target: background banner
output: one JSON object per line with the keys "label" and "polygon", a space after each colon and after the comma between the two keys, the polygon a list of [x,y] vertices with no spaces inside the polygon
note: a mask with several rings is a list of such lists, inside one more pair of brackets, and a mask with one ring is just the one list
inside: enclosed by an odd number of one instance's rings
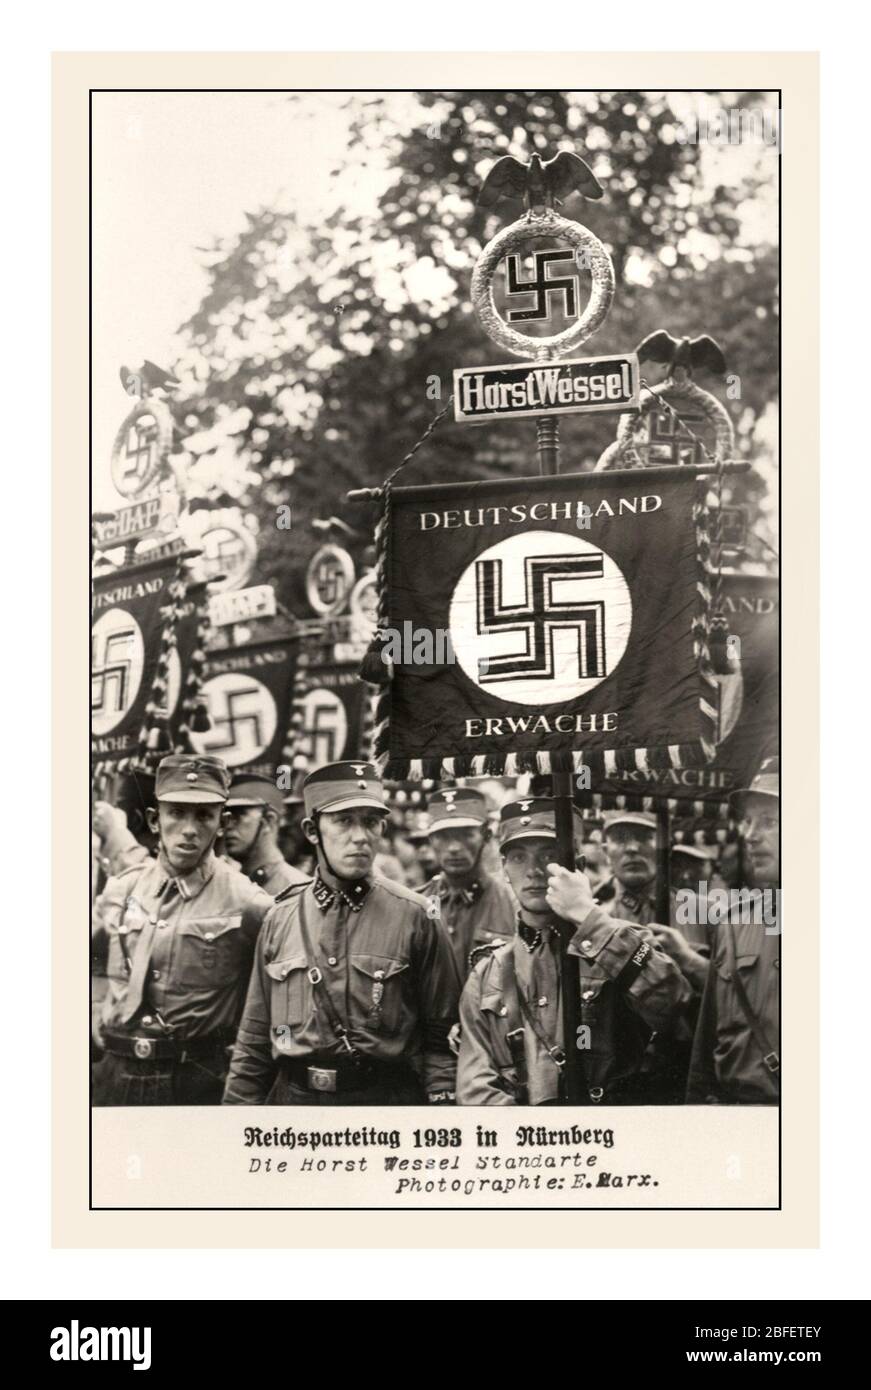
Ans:
{"label": "background banner", "polygon": [[306,770],[311,772],[329,762],[365,756],[362,746],[364,707],[367,688],[360,680],[358,666],[354,664],[327,664],[310,667],[307,673],[307,688],[302,699],[303,721],[298,751],[306,760]]}
{"label": "background banner", "polygon": [[[177,598],[176,561],[172,559],[98,576],[93,582],[91,629],[91,753],[93,763],[116,765],[141,753],[144,731],[149,721],[153,694],[172,704],[179,691],[178,659],[165,649]],[[155,690],[155,678],[165,673],[165,689]]]}
{"label": "background banner", "polygon": [[730,792],[749,783],[763,759],[778,752],[779,708],[779,583],[775,577],[724,573],[722,581],[723,608],[731,633],[740,639],[741,668],[732,675],[716,678],[721,688],[719,707],[718,744],[714,759],[703,768],[627,768],[617,777],[592,781],[592,791],[631,807],[652,805],[651,796],[657,801],[667,800],[674,811],[689,802],[685,809],[699,815],[707,806],[712,814],[724,811]]}
{"label": "background banner", "polygon": [[240,769],[274,778],[285,745],[298,642],[291,638],[246,644],[242,647],[213,651],[208,656],[205,680],[200,693],[212,727],[205,733],[191,732],[189,736],[195,751],[221,757],[233,771]]}
{"label": "background banner", "polygon": [[707,524],[694,471],[639,470],[629,475],[574,475],[393,490],[383,539],[388,637],[393,641],[394,677],[381,702],[376,749],[390,777],[429,777],[551,771],[565,755],[576,769],[589,765],[593,781],[635,770],[701,767],[713,756],[719,691],[706,655],[710,600]]}

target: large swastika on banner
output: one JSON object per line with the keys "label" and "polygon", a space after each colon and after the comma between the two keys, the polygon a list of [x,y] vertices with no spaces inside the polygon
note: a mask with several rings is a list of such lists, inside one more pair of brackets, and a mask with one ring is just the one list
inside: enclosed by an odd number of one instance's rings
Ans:
{"label": "large swastika on banner", "polygon": [[141,630],[135,618],[124,608],[112,608],[101,616],[93,626],[91,637],[92,649],[91,702],[92,730],[96,736],[105,735],[118,725],[136,700],[142,678],[145,656],[145,648]]}
{"label": "large swastika on banner", "polygon": [[348,719],[344,702],[332,691],[319,687],[308,692],[304,701],[304,734],[300,741],[300,750],[309,760],[310,769],[314,769],[327,763],[340,760],[344,755],[348,738]]}
{"label": "large swastika on banner", "polygon": [[270,746],[276,733],[277,713],[274,700],[268,688],[246,671],[226,673],[210,678],[202,688],[212,727],[206,734],[191,733],[190,737],[197,751],[221,757],[231,768],[255,760]]}
{"label": "large swastika on banner", "polygon": [[632,604],[628,584],[614,560],[593,542],[565,534],[536,531],[509,537],[486,550],[467,567],[456,586],[450,608],[451,641],[460,667],[478,687],[501,700],[533,706],[568,701],[591,691],[617,667],[625,651],[632,625]]}

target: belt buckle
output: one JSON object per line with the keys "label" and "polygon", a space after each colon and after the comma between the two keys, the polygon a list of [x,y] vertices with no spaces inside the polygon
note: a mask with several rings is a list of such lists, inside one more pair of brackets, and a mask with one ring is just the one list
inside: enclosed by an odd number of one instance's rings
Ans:
{"label": "belt buckle", "polygon": [[312,1066],[308,1066],[307,1071],[307,1084],[309,1089],[322,1092],[337,1092],[337,1070]]}
{"label": "belt buckle", "polygon": [[771,1051],[765,1056],[763,1060],[766,1067],[772,1075],[779,1073],[779,1058],[776,1051]]}
{"label": "belt buckle", "polygon": [[146,1060],[151,1058],[154,1054],[155,1049],[153,1040],[145,1038],[134,1038],[134,1055],[141,1060]]}

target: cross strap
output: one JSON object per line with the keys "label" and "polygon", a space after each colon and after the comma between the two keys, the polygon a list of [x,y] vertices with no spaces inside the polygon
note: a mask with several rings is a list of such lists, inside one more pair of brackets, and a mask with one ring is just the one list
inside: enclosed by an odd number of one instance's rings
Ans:
{"label": "cross strap", "polygon": [[305,911],[306,888],[300,896],[299,903],[299,922],[302,939],[307,958],[310,962],[307,973],[314,992],[316,1001],[322,1001],[328,1019],[340,1043],[351,1057],[357,1057],[361,1055],[351,1040],[347,1028],[340,1017],[325,985],[319,962],[320,958],[314,948],[309,934]]}
{"label": "cross strap", "polygon": [[[157,927],[156,914],[152,914],[141,930],[132,961],[127,950],[125,932],[119,932],[119,939],[128,979],[127,989],[119,1014],[120,1021],[125,1024],[129,1023],[140,1009],[148,1006],[163,1028],[167,1027],[157,1008],[149,1004],[148,989],[148,973]],[[178,896],[178,888],[174,880],[169,879],[165,885],[160,896],[161,906],[164,906]]]}
{"label": "cross strap", "polygon": [[772,1075],[778,1075],[780,1067],[779,1058],[776,1048],[772,1045],[761,1021],[753,1010],[737,965],[737,955],[733,924],[730,920],[724,923],[727,960],[738,1001],[756,1043],[762,1055],[763,1063]]}

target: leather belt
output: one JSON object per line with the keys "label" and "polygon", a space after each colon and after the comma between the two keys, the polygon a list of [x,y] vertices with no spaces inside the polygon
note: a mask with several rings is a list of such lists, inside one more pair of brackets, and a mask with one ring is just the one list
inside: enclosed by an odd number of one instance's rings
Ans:
{"label": "leather belt", "polygon": [[105,1034],[103,1040],[104,1050],[112,1054],[144,1061],[169,1061],[180,1063],[193,1058],[214,1055],[227,1047],[232,1039],[230,1034],[219,1033],[187,1040],[168,1037],[120,1034]]}
{"label": "leather belt", "polygon": [[414,1074],[406,1067],[371,1059],[352,1061],[337,1057],[330,1057],[322,1062],[304,1059],[281,1059],[281,1070],[289,1080],[307,1089],[318,1092],[343,1092],[370,1089],[379,1085],[404,1084],[414,1081]]}

